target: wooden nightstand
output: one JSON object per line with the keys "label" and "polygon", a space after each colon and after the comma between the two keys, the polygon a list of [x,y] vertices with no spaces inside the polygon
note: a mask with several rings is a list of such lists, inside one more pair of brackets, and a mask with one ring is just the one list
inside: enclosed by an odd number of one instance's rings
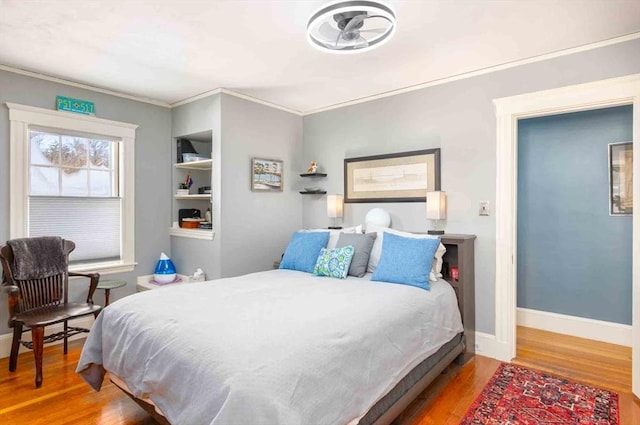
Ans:
{"label": "wooden nightstand", "polygon": [[280,265],[280,261],[274,261],[273,266],[274,269],[279,269]]}
{"label": "wooden nightstand", "polygon": [[[443,279],[449,282],[454,289],[458,298],[458,304],[463,321],[465,342],[466,348],[461,360],[464,363],[470,359],[475,354],[475,290],[474,247],[475,235],[461,234],[445,234],[440,236],[441,241],[447,250],[443,258],[443,263],[447,265],[442,269]],[[457,269],[457,278],[453,270]]]}

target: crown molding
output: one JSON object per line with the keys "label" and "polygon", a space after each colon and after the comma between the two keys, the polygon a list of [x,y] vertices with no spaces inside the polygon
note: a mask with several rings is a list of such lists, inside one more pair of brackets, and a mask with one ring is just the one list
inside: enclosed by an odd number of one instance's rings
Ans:
{"label": "crown molding", "polygon": [[218,88],[211,90],[192,96],[170,104],[169,107],[173,108],[194,102],[201,99],[217,94],[221,93],[223,89],[221,88]]}
{"label": "crown molding", "polygon": [[31,77],[56,83],[70,86],[87,90],[105,94],[118,97],[167,108],[171,107],[168,103],[161,101],[132,95],[94,86],[47,75],[0,64],[0,70],[14,73]]}
{"label": "crown molding", "polygon": [[516,67],[523,65],[542,61],[608,46],[634,40],[640,38],[640,32],[636,32],[630,34],[580,46],[518,60],[469,72],[459,74],[414,85],[381,93],[331,105],[324,107],[304,112],[301,114],[304,116],[341,108],[405,93],[469,78]]}
{"label": "crown molding", "polygon": [[210,96],[223,93],[229,95],[269,107],[287,112],[296,115],[301,116],[304,114],[300,111],[294,110],[281,105],[270,102],[257,98],[225,88],[218,88],[179,101],[170,105],[172,108],[184,105]]}
{"label": "crown molding", "polygon": [[67,80],[0,64],[0,70],[6,71],[44,80],[123,98],[167,108],[172,108],[193,102],[212,95],[223,93],[256,103],[301,116],[305,116],[354,105],[418,90],[507,69],[594,49],[634,40],[640,38],[640,31],[630,34],[580,46],[509,62],[502,64],[429,81],[360,98],[306,111],[300,111],[267,101],[229,89],[218,88],[198,94],[170,104],[166,102],[132,95],[90,85]]}
{"label": "crown molding", "polygon": [[221,88],[221,92],[223,93],[256,103],[264,105],[272,108],[281,110],[295,115],[302,116],[305,114],[300,111],[288,108],[284,106],[267,101],[247,95],[228,89]]}

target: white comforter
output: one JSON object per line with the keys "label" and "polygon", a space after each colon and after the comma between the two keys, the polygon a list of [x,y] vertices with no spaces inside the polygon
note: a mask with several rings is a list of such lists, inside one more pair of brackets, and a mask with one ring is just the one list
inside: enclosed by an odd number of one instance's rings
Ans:
{"label": "white comforter", "polygon": [[136,397],[149,397],[174,425],[243,424],[340,424],[355,423],[410,370],[463,329],[453,289],[445,281],[433,282],[429,292],[413,287],[352,278],[345,280],[317,277],[306,273],[284,270],[274,270],[239,277],[148,291],[124,298],[106,308],[97,319],[85,344],[78,367],[89,383],[98,388],[99,384],[88,376],[92,365],[99,365],[123,379]]}

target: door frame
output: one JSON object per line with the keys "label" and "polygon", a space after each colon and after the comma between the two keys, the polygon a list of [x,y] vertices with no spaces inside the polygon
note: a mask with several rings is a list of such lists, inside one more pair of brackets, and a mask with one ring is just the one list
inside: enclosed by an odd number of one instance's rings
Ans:
{"label": "door frame", "polygon": [[503,98],[494,99],[497,120],[496,173],[496,256],[495,317],[496,357],[507,362],[516,357],[516,325],[517,243],[517,162],[518,120],[522,119],[625,105],[633,105],[633,140],[634,145],[633,154],[633,195],[632,288],[632,392],[640,398],[640,119],[640,74],[570,86]]}

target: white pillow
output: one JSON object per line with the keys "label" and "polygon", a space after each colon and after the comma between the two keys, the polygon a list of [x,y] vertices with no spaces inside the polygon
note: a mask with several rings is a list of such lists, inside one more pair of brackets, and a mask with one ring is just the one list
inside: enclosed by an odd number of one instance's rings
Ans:
{"label": "white pillow", "polygon": [[357,226],[350,227],[339,229],[307,229],[303,231],[312,232],[330,232],[329,238],[326,249],[335,249],[338,240],[341,233],[362,233],[362,224]]}
{"label": "white pillow", "polygon": [[[374,225],[368,222],[366,232],[376,232],[377,236],[372,249],[371,252],[367,269],[368,272],[374,272],[381,258],[384,232],[390,233],[400,236],[412,238],[439,238],[435,235],[410,233]],[[442,258],[447,249],[445,247],[441,242],[435,254],[430,273],[430,281],[437,281],[437,277],[442,277],[441,271],[443,262]]]}

